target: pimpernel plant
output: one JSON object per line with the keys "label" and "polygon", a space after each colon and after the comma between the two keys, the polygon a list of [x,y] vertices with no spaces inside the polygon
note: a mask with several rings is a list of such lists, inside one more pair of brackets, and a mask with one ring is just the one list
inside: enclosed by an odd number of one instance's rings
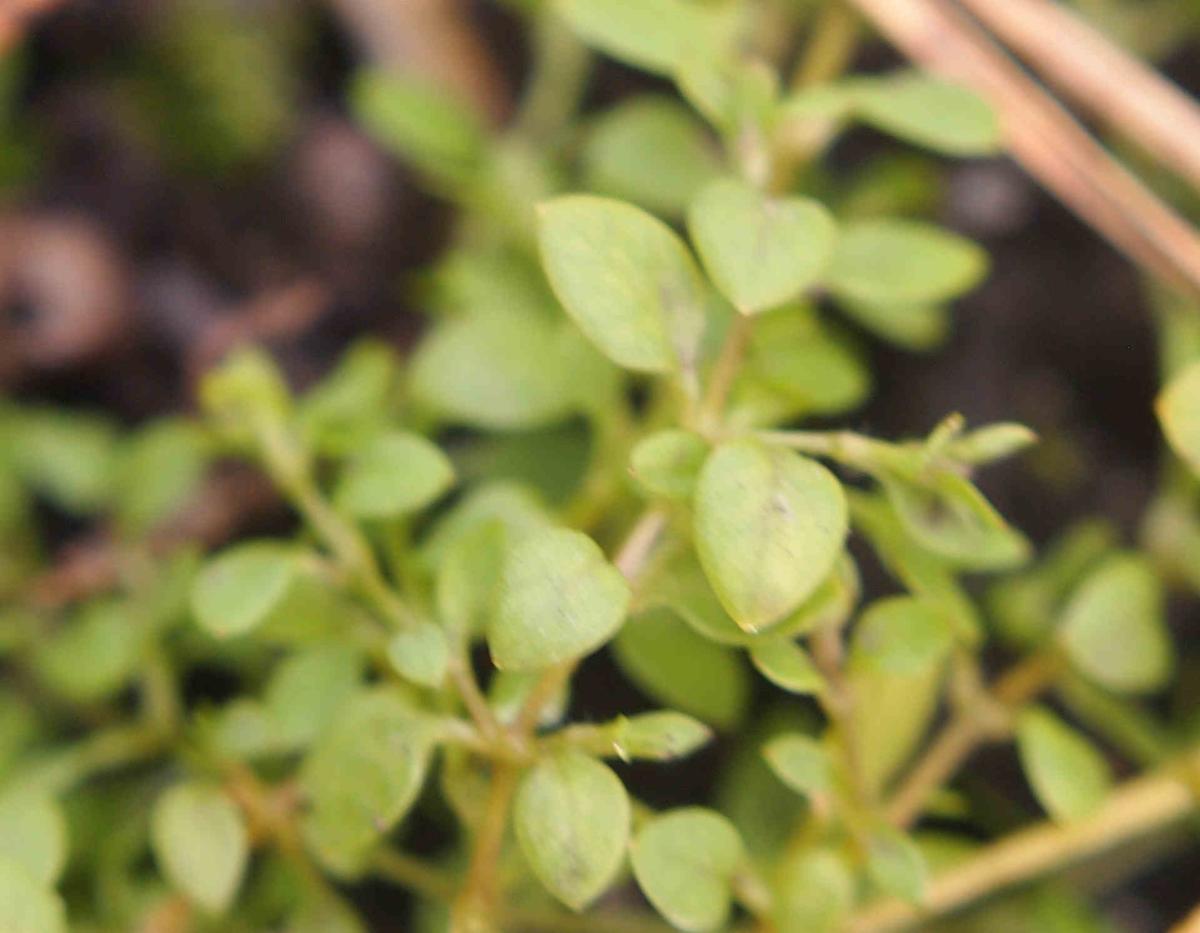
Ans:
{"label": "pimpernel plant", "polygon": [[[1164,839],[1193,808],[1198,734],[1165,619],[1166,590],[1200,587],[1200,327],[1189,298],[1161,300],[1165,387],[1157,412],[1174,451],[1138,547],[1101,519],[1079,523],[1038,551],[981,494],[976,475],[1038,442],[1019,424],[966,425],[952,398],[920,437],[887,438],[860,431],[855,414],[872,390],[869,338],[915,352],[937,347],[951,327],[949,307],[988,275],[984,250],[921,217],[929,163],[896,161],[847,183],[825,159],[844,131],[865,126],[901,147],[959,160],[998,152],[1001,124],[987,102],[962,86],[909,70],[843,76],[859,27],[838,0],[805,21],[801,4],[672,0],[517,2],[532,37],[533,72],[518,116],[501,135],[431,84],[375,70],[359,74],[349,99],[362,126],[457,210],[451,246],[409,288],[431,319],[411,352],[365,339],[318,381],[299,392],[263,348],[236,348],[203,378],[196,412],[125,430],[97,416],[8,400],[0,412],[0,931],[438,931],[865,933],[947,922],[978,929],[1101,930],[1082,889],[1045,878],[1139,838]],[[241,462],[265,475],[292,515],[205,554],[204,513],[178,520],[213,477],[248,476]],[[38,542],[47,508],[109,535],[109,574],[62,594]],[[657,89],[581,115],[592,51],[656,76]],[[1014,746],[1029,801],[1003,801],[965,765],[980,748]],[[775,47],[803,22],[807,49],[787,72]],[[1175,684],[1183,713],[1147,702]],[[572,689],[585,681],[606,701],[580,707]],[[1173,851],[1145,844],[1140,860]]]}

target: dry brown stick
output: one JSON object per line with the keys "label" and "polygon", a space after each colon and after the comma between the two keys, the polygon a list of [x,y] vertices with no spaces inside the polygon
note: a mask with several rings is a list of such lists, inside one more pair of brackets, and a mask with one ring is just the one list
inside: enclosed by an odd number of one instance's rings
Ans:
{"label": "dry brown stick", "polygon": [[0,0],[0,54],[15,44],[29,26],[35,16],[43,14],[60,5],[63,0]]}
{"label": "dry brown stick", "polygon": [[512,102],[499,66],[470,24],[466,4],[461,0],[328,0],[331,5],[365,55],[377,65],[393,71],[420,75],[452,91],[470,104],[491,123],[500,124],[509,116]]}
{"label": "dry brown stick", "polygon": [[1024,57],[1038,73],[1080,107],[1097,115],[1111,128],[1196,187],[1200,189],[1200,106],[1191,96],[1136,57],[1122,49],[1061,4],[1044,0],[958,0],[1010,47]]}
{"label": "dry brown stick", "polygon": [[1064,109],[1014,63],[972,20],[938,0],[848,0],[910,58],[933,72],[970,85],[992,101],[1000,113],[1008,149],[1038,181],[1136,263],[1177,287],[1200,294],[1200,241],[1194,229],[1116,161]]}
{"label": "dry brown stick", "polygon": [[[1061,825],[1046,822],[1016,833],[979,851],[974,857],[936,877],[929,885],[919,908],[902,901],[887,901],[865,908],[848,926],[855,933],[885,933],[912,928],[933,917],[949,914],[994,893],[1101,854],[1178,823],[1194,811],[1197,801],[1184,773],[1167,771],[1135,779],[1115,790],[1097,812],[1077,822]],[[1198,763],[1194,754],[1183,766],[1193,769]]]}

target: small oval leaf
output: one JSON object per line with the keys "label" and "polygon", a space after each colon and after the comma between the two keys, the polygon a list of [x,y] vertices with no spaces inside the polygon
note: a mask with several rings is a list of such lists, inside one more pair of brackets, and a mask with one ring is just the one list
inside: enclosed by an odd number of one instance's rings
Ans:
{"label": "small oval leaf", "polygon": [[174,785],[156,801],[151,822],[151,839],[158,864],[172,885],[205,911],[215,914],[224,913],[232,903],[245,871],[249,849],[248,833],[241,810],[219,787],[199,782]]}

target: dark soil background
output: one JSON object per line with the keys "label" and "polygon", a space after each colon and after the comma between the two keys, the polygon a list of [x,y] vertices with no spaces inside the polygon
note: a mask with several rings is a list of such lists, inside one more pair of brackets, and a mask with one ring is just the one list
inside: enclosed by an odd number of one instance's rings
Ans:
{"label": "dark soil background", "polygon": [[[239,0],[233,7],[266,8],[298,36],[290,74],[292,110],[271,146],[220,167],[191,161],[174,119],[148,119],[142,92],[177,78],[161,72],[165,4],[148,0],[83,0],[39,20],[24,45],[17,118],[37,160],[29,179],[0,201],[0,394],[103,410],[133,424],[155,414],[189,408],[196,375],[234,341],[257,338],[274,349],[299,385],[318,377],[352,338],[369,332],[407,346],[421,330],[421,316],[406,298],[405,277],[437,255],[450,230],[450,209],[420,191],[411,175],[358,131],[345,112],[344,87],[363,56],[338,19],[315,3]],[[961,303],[949,345],[926,357],[871,344],[879,389],[853,425],[889,437],[924,432],[950,411],[962,411],[971,422],[1019,419],[1044,434],[1044,451],[987,473],[982,483],[1003,513],[1040,542],[1082,515],[1101,514],[1118,522],[1132,540],[1157,476],[1161,446],[1150,406],[1158,385],[1151,310],[1138,272],[1004,160],[946,166],[941,219],[987,246],[995,269],[982,289]],[[1111,904],[1128,929],[1161,930],[1194,903],[1200,856],[1157,868]],[[481,4],[474,12],[476,30],[512,89],[520,85],[524,54],[520,32],[507,16]],[[684,766],[632,775],[649,800],[681,800],[710,785],[720,749]],[[584,669],[577,702],[586,717],[634,708],[643,702],[600,660]],[[608,102],[647,86],[647,79],[605,63],[594,75],[590,100]],[[833,151],[833,170],[854,165],[881,145],[870,134],[856,134]],[[1192,46],[1164,64],[1184,85],[1200,91],[1200,59]],[[1022,791],[1010,755],[977,759],[976,770]],[[873,70],[896,63],[888,51],[869,46],[862,63]],[[1179,637],[1195,637],[1197,619],[1180,617]],[[380,894],[381,915],[395,905]]]}

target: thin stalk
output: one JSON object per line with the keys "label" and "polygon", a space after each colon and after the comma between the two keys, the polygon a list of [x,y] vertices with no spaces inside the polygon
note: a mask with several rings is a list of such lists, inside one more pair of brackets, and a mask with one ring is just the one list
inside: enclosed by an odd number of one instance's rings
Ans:
{"label": "thin stalk", "polygon": [[850,64],[858,45],[862,30],[860,17],[842,0],[828,0],[818,16],[802,55],[793,73],[792,86],[794,90],[800,90],[830,81],[841,75]]}

